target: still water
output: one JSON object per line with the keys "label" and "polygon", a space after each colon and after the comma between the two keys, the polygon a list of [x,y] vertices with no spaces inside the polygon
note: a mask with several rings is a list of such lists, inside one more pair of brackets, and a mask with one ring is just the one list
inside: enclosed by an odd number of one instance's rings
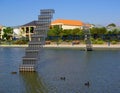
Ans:
{"label": "still water", "polygon": [[[18,68],[19,68],[19,64],[22,62],[22,58],[25,54],[25,49],[23,48],[0,48],[0,93],[120,93],[120,50],[98,50],[89,52],[81,51],[78,49],[50,49],[48,48],[41,51],[41,57],[37,70],[39,70],[35,73],[19,73]],[[88,80],[90,84],[90,86],[89,87],[84,85]],[[12,74],[10,73],[14,71],[18,72],[16,73],[18,74]]]}

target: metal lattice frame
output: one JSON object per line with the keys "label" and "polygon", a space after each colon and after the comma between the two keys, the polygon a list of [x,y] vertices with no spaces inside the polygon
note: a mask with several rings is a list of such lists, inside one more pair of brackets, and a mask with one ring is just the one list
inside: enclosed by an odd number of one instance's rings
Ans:
{"label": "metal lattice frame", "polygon": [[92,43],[90,37],[91,39],[91,34],[89,28],[85,27],[84,26],[84,30],[85,40],[86,46],[85,50],[88,51],[92,51],[93,50],[92,47]]}
{"label": "metal lattice frame", "polygon": [[40,11],[40,15],[38,16],[38,20],[37,24],[38,24],[35,30],[35,32],[31,37],[31,41],[29,43],[28,47],[26,48],[25,55],[23,58],[23,61],[19,68],[19,71],[36,71],[37,62],[39,61],[40,53],[41,49],[45,43],[45,39],[47,35],[47,30],[48,32],[51,21],[54,11],[53,9],[44,9]]}

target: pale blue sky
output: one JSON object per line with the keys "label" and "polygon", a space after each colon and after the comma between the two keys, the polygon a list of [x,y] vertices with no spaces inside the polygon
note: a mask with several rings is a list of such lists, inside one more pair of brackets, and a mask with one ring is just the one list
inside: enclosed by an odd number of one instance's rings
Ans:
{"label": "pale blue sky", "polygon": [[38,18],[38,16],[40,12],[40,9],[46,9],[51,8],[55,10],[56,12],[54,15],[54,19],[60,18],[65,19],[81,20],[81,21],[94,24],[106,25],[112,23],[114,23],[120,25],[120,0],[0,0],[0,25],[11,26],[23,25],[24,24],[31,21],[39,19]]}

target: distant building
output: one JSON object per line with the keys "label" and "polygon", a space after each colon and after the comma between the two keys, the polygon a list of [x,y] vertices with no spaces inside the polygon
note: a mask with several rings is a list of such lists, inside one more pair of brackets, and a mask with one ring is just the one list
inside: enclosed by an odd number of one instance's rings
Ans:
{"label": "distant building", "polygon": [[13,29],[13,39],[18,39],[22,37],[23,35],[20,30],[20,26],[16,26],[12,27]]}
{"label": "distant building", "polygon": [[37,25],[37,21],[33,21],[31,22],[30,22],[21,26],[20,29],[22,35],[30,40],[31,40],[31,36],[34,32],[34,30],[38,24]]}
{"label": "distant building", "polygon": [[112,30],[120,31],[120,26],[114,26],[116,27],[111,26],[107,26],[106,29],[109,31],[114,31]]}
{"label": "distant building", "polygon": [[2,26],[0,26],[0,40],[2,37]]}
{"label": "distant building", "polygon": [[76,28],[83,29],[84,23],[78,20],[70,20],[62,19],[59,19],[52,21],[51,26],[58,25],[61,27],[63,28],[61,29],[75,29]]}
{"label": "distant building", "polygon": [[0,28],[0,39],[2,39],[3,34],[3,30],[7,27],[1,25]]}
{"label": "distant building", "polygon": [[[38,25],[37,22],[38,21],[32,21],[30,22],[25,24],[18,27],[16,27],[13,29],[14,35],[13,36],[17,38],[21,38],[22,37],[29,38],[27,39],[31,40],[31,35],[35,33],[36,32],[34,32],[37,25]],[[58,25],[61,27],[63,28],[61,29],[75,29],[76,28],[83,29],[84,26],[86,26],[90,28],[94,26],[90,24],[86,24],[78,20],[70,20],[62,19],[58,19],[56,20],[55,20],[51,22],[51,26]]]}
{"label": "distant building", "polygon": [[87,23],[84,25],[89,28],[91,28],[95,27],[95,25]]}

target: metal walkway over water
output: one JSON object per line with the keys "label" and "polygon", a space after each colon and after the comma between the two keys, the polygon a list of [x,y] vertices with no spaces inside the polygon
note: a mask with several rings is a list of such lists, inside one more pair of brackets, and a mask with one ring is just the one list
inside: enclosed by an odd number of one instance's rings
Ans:
{"label": "metal walkway over water", "polygon": [[38,23],[37,23],[38,25],[35,30],[35,33],[31,36],[31,40],[28,45],[28,46],[25,51],[25,57],[24,55],[23,59],[21,66],[20,64],[19,71],[36,71],[36,67],[39,60],[40,54],[41,49],[45,43],[45,39],[47,35],[47,31],[49,30],[49,25],[50,27],[51,20],[53,16],[53,13],[56,12],[52,9],[43,9],[40,11],[40,15],[38,17]]}

